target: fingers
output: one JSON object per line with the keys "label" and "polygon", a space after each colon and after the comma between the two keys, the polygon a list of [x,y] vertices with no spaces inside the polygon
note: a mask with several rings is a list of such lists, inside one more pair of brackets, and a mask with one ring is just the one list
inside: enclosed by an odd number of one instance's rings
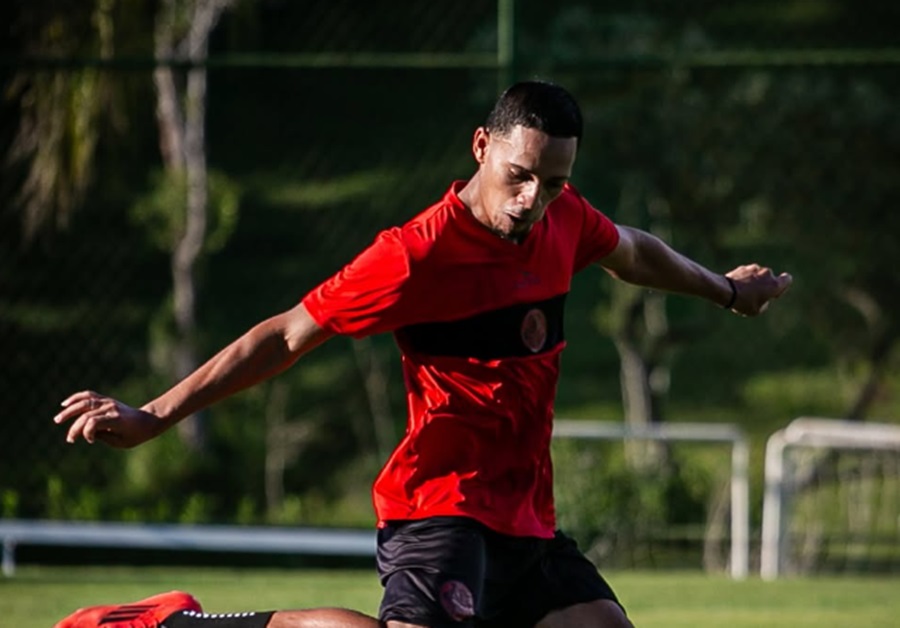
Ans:
{"label": "fingers", "polygon": [[738,284],[738,299],[732,311],[743,316],[756,316],[766,311],[770,305],[772,300],[778,298],[788,290],[793,282],[793,277],[788,273],[784,272],[777,275],[769,268],[755,263],[739,266],[726,274]]}
{"label": "fingers", "polygon": [[766,268],[759,276],[763,278],[761,284],[761,290],[765,299],[759,310],[763,312],[771,300],[778,298],[787,291],[793,282],[793,277],[788,273],[784,272],[776,276],[770,269]]}
{"label": "fingers", "polygon": [[81,434],[88,443],[93,444],[99,436],[113,433],[113,427],[117,418],[116,416],[109,412],[104,412],[96,416],[93,416],[85,421]]}
{"label": "fingers", "polygon": [[792,276],[788,273],[784,272],[774,277],[775,283],[774,291],[772,295],[762,303],[758,310],[759,315],[760,314],[764,313],[768,308],[772,300],[780,298],[790,287],[793,282]]}
{"label": "fingers", "polygon": [[89,443],[94,444],[98,432],[107,432],[112,430],[117,417],[109,411],[100,409],[83,414],[74,421],[68,430],[66,439],[68,443],[73,443],[80,437]]}
{"label": "fingers", "polygon": [[90,410],[92,405],[87,396],[90,393],[84,392],[70,396],[61,403],[63,409],[53,417],[53,421],[58,424],[65,422],[77,416],[86,411]]}
{"label": "fingers", "polygon": [[64,400],[61,404],[63,410],[56,414],[53,419],[55,423],[61,423],[69,419],[83,411],[89,409],[90,404],[89,400],[92,393],[89,391],[83,391],[72,395]]}
{"label": "fingers", "polygon": [[778,298],[786,291],[789,289],[793,282],[793,277],[788,273],[784,272],[776,277],[779,287],[776,294],[775,294],[774,298]]}
{"label": "fingers", "polygon": [[98,433],[107,433],[112,431],[112,426],[118,417],[118,409],[115,400],[99,395],[92,391],[81,391],[70,396],[62,402],[63,409],[52,418],[55,423],[60,424],[69,421],[73,421],[67,432],[66,441],[73,444],[80,436],[90,443],[94,443]]}

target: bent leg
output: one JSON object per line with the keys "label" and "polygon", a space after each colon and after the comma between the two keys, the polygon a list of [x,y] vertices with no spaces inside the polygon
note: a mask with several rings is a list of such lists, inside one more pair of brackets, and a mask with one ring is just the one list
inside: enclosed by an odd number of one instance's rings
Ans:
{"label": "bent leg", "polygon": [[381,628],[382,624],[376,619],[349,609],[333,608],[319,608],[313,609],[278,611],[273,614],[266,628]]}
{"label": "bent leg", "polygon": [[428,628],[423,626],[392,621],[383,624],[374,618],[352,610],[336,608],[322,608],[305,610],[278,611],[273,615],[266,628],[385,628]]}
{"label": "bent leg", "polygon": [[[384,625],[374,618],[352,610],[340,608],[317,608],[313,609],[269,611],[264,613],[234,613],[212,614],[197,612],[177,613],[165,619],[164,623],[152,624],[161,628],[383,628]],[[109,628],[119,628],[119,624],[114,624]],[[86,626],[77,626],[77,628],[89,628]]]}
{"label": "bent leg", "polygon": [[[349,609],[337,608],[317,608],[309,609],[275,611],[264,628],[428,628],[424,626],[390,621],[385,624],[370,616]],[[173,623],[174,628],[250,628],[254,628],[258,625],[239,617],[225,618],[195,616],[183,618],[189,623]]]}
{"label": "bent leg", "polygon": [[[192,595],[182,591],[171,591],[130,603],[94,606],[79,609],[56,624],[55,628],[125,628],[133,626],[149,628],[247,628],[385,628],[385,624],[372,617],[348,609],[328,608],[305,610],[255,612],[206,613]],[[417,628],[412,625],[387,623],[387,628]]]}
{"label": "bent leg", "polygon": [[597,600],[590,602],[584,603],[553,611],[547,615],[537,624],[535,628],[634,628],[619,604],[611,600]]}

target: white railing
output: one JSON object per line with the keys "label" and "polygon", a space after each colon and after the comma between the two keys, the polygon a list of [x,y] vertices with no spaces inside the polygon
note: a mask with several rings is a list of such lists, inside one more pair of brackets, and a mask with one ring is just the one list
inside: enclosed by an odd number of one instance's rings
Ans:
{"label": "white railing", "polygon": [[232,552],[363,557],[375,556],[375,531],[319,528],[289,528],[249,526],[155,524],[30,520],[7,520],[0,520],[0,539],[3,545],[2,570],[7,577],[15,573],[15,551],[17,545],[105,547],[141,549]]}

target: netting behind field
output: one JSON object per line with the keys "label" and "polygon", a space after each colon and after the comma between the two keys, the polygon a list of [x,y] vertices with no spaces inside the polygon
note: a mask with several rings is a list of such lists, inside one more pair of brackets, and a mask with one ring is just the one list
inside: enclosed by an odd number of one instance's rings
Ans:
{"label": "netting behind field", "polygon": [[900,451],[856,450],[819,450],[799,449],[789,454],[790,480],[786,485],[786,513],[784,547],[782,558],[784,571],[788,574],[885,572],[900,573]]}

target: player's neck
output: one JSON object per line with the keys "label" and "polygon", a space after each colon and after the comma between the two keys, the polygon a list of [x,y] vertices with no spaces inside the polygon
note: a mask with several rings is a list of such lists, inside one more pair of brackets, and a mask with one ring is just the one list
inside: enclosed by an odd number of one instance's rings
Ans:
{"label": "player's neck", "polygon": [[480,224],[488,231],[502,238],[492,227],[481,199],[480,188],[480,177],[477,171],[464,186],[459,191],[457,195],[460,200],[475,220]]}
{"label": "player's neck", "polygon": [[483,219],[479,217],[484,215],[479,198],[479,176],[476,172],[457,193],[458,198],[478,222],[484,224]]}

